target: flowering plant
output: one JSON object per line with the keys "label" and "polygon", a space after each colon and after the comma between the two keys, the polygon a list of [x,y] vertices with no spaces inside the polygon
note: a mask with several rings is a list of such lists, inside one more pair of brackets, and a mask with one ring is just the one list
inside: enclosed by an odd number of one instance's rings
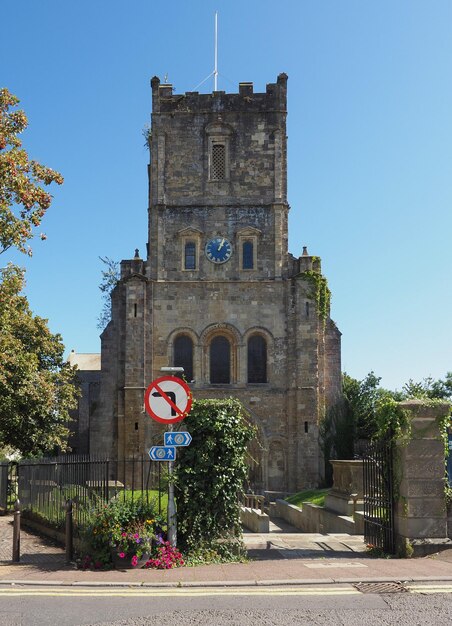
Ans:
{"label": "flowering plant", "polygon": [[158,538],[159,544],[156,549],[156,553],[153,558],[149,559],[144,566],[145,568],[160,569],[170,569],[174,567],[183,566],[184,562],[183,558],[180,552],[167,541],[164,541],[160,535]]}
{"label": "flowering plant", "polygon": [[153,527],[154,519],[148,519],[144,521],[136,521],[131,523],[126,527],[120,529],[112,534],[111,546],[120,559],[131,558],[131,562],[133,566],[137,565],[139,560],[146,554],[151,554],[153,543],[155,539],[155,535]]}
{"label": "flowering plant", "polygon": [[155,505],[141,500],[134,501],[115,499],[107,503],[102,504],[93,511],[91,519],[83,534],[85,553],[85,558],[81,560],[80,565],[83,569],[110,567],[113,561],[136,567],[140,559],[147,555],[151,555],[153,546],[156,541],[156,534],[160,532],[163,521],[155,512]]}

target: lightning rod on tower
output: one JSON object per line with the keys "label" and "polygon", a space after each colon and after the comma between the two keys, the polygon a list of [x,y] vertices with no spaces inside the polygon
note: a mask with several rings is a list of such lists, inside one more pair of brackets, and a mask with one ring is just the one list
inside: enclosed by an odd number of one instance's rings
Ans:
{"label": "lightning rod on tower", "polygon": [[214,91],[217,91],[218,83],[218,13],[216,10],[215,15],[215,27],[214,50]]}

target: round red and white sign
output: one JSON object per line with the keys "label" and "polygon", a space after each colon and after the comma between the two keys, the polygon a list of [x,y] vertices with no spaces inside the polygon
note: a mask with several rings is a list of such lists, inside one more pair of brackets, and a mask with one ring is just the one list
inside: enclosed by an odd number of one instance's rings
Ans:
{"label": "round red and white sign", "polygon": [[187,416],[191,408],[192,402],[192,395],[190,389],[186,383],[180,379],[173,376],[164,376],[153,381],[146,390],[144,398],[145,408],[148,414],[154,419],[159,422],[169,424],[179,422]]}

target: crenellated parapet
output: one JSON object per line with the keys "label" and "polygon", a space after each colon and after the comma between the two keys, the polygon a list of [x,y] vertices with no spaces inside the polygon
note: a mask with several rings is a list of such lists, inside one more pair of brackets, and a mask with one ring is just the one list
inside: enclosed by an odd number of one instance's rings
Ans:
{"label": "crenellated parapet", "polygon": [[287,112],[287,74],[281,73],[278,77],[276,83],[267,84],[265,93],[254,93],[254,86],[252,82],[240,82],[238,88],[238,93],[227,93],[223,91],[216,91],[206,94],[202,94],[196,91],[188,91],[183,94],[173,94],[173,84],[161,83],[159,78],[155,76],[151,79],[153,106],[153,113],[182,113],[194,110],[205,113],[210,112],[217,113],[221,111],[239,111],[251,112],[270,111]]}

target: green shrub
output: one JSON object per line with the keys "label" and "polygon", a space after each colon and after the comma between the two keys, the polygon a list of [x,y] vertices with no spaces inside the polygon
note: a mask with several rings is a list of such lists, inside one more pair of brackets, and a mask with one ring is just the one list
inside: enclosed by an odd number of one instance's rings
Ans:
{"label": "green shrub", "polygon": [[189,447],[178,450],[174,477],[177,506],[178,542],[184,552],[189,556],[192,552],[198,554],[214,553],[221,556],[224,560],[230,560],[242,548],[239,497],[243,492],[243,484],[247,475],[248,467],[246,462],[247,446],[255,435],[255,429],[248,421],[247,416],[240,402],[234,399],[224,400],[199,400],[194,402],[190,414],[184,421],[184,425],[193,437]]}

